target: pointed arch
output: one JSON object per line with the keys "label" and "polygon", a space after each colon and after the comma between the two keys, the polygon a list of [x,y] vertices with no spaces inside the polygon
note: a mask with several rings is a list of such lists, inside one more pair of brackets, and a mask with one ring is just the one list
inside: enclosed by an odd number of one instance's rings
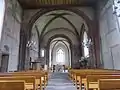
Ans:
{"label": "pointed arch", "polygon": [[88,40],[88,36],[87,31],[84,31],[83,35],[83,39],[84,49],[83,47],[84,53],[84,57],[89,57],[89,47],[87,46]]}
{"label": "pointed arch", "polygon": [[[53,61],[53,57],[52,54],[53,56],[53,51],[57,44],[60,42],[64,45],[65,45],[66,49],[67,47],[68,56],[69,60],[71,60],[70,56],[71,52],[69,48],[69,46],[67,46],[67,44],[62,40],[57,40],[52,49],[51,54],[51,58],[52,56],[51,60]],[[69,61],[69,62],[71,66],[71,61]],[[69,43],[69,42],[68,41],[68,43]]]}

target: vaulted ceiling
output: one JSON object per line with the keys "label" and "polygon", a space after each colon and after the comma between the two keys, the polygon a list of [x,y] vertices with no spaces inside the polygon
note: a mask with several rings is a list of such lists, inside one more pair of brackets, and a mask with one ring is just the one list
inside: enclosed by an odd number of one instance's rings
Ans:
{"label": "vaulted ceiling", "polygon": [[[42,44],[47,44],[47,43],[52,36],[60,34],[58,35],[64,35],[68,37],[71,41],[73,43],[77,45],[79,44],[79,41],[78,41],[82,30],[84,30],[88,31],[88,27],[86,23],[83,18],[76,14],[72,12],[63,10],[55,10],[57,11],[52,11],[45,14],[37,19],[32,28],[32,35],[31,33],[32,39],[31,37],[32,41],[37,41],[38,37],[42,39],[38,39],[42,42],[41,45],[42,47]],[[64,39],[61,40],[64,41]]]}
{"label": "vaulted ceiling", "polygon": [[42,7],[57,6],[93,6],[97,4],[95,3],[99,0],[18,0],[23,8],[28,9],[34,9]]}

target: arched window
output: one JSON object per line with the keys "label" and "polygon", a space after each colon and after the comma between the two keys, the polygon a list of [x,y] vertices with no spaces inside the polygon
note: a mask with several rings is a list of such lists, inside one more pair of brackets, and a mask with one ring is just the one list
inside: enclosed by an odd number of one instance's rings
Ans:
{"label": "arched window", "polygon": [[89,53],[88,40],[88,36],[86,30],[83,35],[83,39],[84,49],[84,55],[85,57],[89,57]]}
{"label": "arched window", "polygon": [[44,57],[45,55],[45,50],[43,49],[41,49],[41,57]]}
{"label": "arched window", "polygon": [[56,62],[59,63],[60,63],[64,62],[65,58],[65,53],[63,49],[61,48],[59,48],[56,52]]}
{"label": "arched window", "polygon": [[5,1],[4,0],[0,0],[0,40],[1,38],[2,29],[4,16],[5,8]]}

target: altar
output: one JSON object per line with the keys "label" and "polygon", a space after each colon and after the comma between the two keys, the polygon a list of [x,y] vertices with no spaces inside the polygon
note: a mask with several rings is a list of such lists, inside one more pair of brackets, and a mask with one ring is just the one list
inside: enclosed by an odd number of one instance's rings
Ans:
{"label": "altar", "polygon": [[53,72],[65,72],[65,65],[61,65],[57,64],[58,65],[53,65]]}

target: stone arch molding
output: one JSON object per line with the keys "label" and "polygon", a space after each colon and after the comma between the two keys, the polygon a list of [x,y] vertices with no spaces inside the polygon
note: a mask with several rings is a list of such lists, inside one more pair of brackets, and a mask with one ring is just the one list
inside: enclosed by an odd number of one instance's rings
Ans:
{"label": "stone arch molding", "polygon": [[[80,9],[74,8],[69,8],[71,9],[65,8],[51,8],[49,9],[42,9],[33,15],[31,19],[30,19],[28,24],[27,25],[27,29],[25,30],[29,30],[28,41],[30,39],[31,35],[31,31],[34,24],[39,18],[47,13],[54,11],[61,10],[68,11],[73,13],[81,17],[85,22],[86,23],[89,30],[87,31],[92,31],[92,27],[91,23],[94,21],[90,20],[90,17],[87,16],[85,12],[84,14],[84,12],[79,10]],[[45,31],[47,26],[55,19],[57,18],[61,18],[65,20],[66,20],[66,22],[70,24],[75,31],[76,35],[78,39],[79,40],[80,40],[80,36],[79,31],[78,32],[75,26],[74,26],[72,22],[71,22],[65,17],[62,15],[69,15],[67,13],[63,13],[61,16],[61,14],[57,15],[46,24],[41,33],[44,34],[44,30]],[[42,36],[42,34],[41,36],[38,32],[38,28],[36,28],[36,32],[38,33],[39,41],[40,43]],[[53,16],[56,14],[49,14]],[[39,45],[38,45],[39,47],[41,46]]]}
{"label": "stone arch molding", "polygon": [[[70,8],[72,9],[64,8],[52,8],[48,9],[45,9],[41,10],[35,14],[29,22],[28,27],[29,32],[30,32],[31,32],[32,28],[32,27],[37,20],[41,17],[47,13],[55,11],[62,10],[74,13],[75,14],[84,20],[87,25],[89,29],[91,29],[89,21],[90,22],[92,22],[86,14],[78,9],[74,8],[76,9]],[[71,15],[67,13],[58,14],[52,13],[54,14],[50,14],[50,16],[55,16],[53,18],[49,20],[43,28],[40,34],[38,34],[39,40],[40,43],[42,39],[40,38],[44,37],[43,38],[47,37],[42,35],[44,34],[46,33],[44,33],[47,27],[51,23],[58,18],[61,18],[67,22],[72,28],[73,30],[74,28],[74,33],[77,34],[73,36],[69,35],[67,35],[71,32],[65,33],[70,39],[71,39],[73,43],[79,45],[80,41],[79,43],[80,37],[79,31],[77,31],[76,26],[74,26],[73,22],[72,22],[65,17],[67,15]],[[47,40],[44,39],[42,43],[44,42],[46,45],[47,41]],[[41,45],[39,42],[39,51],[40,53],[40,49]],[[55,34],[58,34],[58,32],[54,32],[53,32],[55,36]],[[29,39],[31,36],[31,34],[29,33]],[[51,35],[50,36],[47,34],[49,38],[46,39],[49,39]],[[73,37],[75,37],[76,35],[77,39]],[[38,30],[36,27],[37,31],[38,33]],[[61,34],[64,34],[60,32],[59,32]],[[71,37],[73,38],[70,38]]]}
{"label": "stone arch molding", "polygon": [[[77,15],[82,18],[85,22],[83,23],[87,23],[86,24],[88,28],[88,32],[89,36],[93,37],[94,39],[95,35],[92,33],[94,32],[96,28],[94,28],[93,24],[95,24],[94,18],[93,21],[85,12],[80,10],[81,9],[73,8],[48,8],[50,9],[45,9],[37,10],[32,12],[32,16],[31,14],[30,17],[25,21],[24,19],[23,24],[25,24],[22,28],[28,32],[27,39],[28,41],[30,39],[31,35],[31,31],[33,26],[38,19],[39,18],[47,13],[54,11],[61,10],[68,11],[73,13]],[[80,43],[81,36],[80,38],[81,34],[79,30],[79,32],[75,33],[74,31],[75,35],[70,34],[75,38],[76,38],[75,43],[76,41],[80,47],[81,44]],[[39,40],[39,45],[38,46],[40,51],[41,44],[40,46],[41,41],[40,43],[41,39],[42,41],[41,37],[42,38],[40,34],[38,34]],[[71,24],[73,28],[74,29],[75,29],[73,25],[72,25],[72,22],[70,22],[69,21],[65,19],[67,17],[63,16],[65,17],[61,16],[63,17],[60,16],[60,18],[65,18],[63,19],[69,22],[69,24],[71,23]],[[44,40],[44,39],[42,40],[46,43],[50,41],[49,40],[45,41]],[[48,34],[46,34],[44,33],[43,38]],[[57,33],[53,34],[55,35],[59,34]],[[62,35],[63,35],[63,33],[59,33]],[[38,30],[35,31],[38,33]],[[80,33],[79,34],[78,36],[77,33]],[[29,12],[28,10],[26,13]],[[70,41],[73,43],[74,43],[74,42]],[[67,36],[69,37],[68,34]],[[82,29],[78,29],[80,30]],[[70,40],[72,40],[71,38]]]}
{"label": "stone arch molding", "polygon": [[[59,45],[56,45],[53,51],[53,56],[56,56],[56,51],[60,49],[60,48],[63,49],[66,55],[65,54],[65,59],[64,64],[68,66],[70,66],[69,54],[66,47],[62,44],[57,44]],[[56,58],[57,57],[53,58],[52,62],[54,63],[55,60],[56,62]]]}
{"label": "stone arch molding", "polygon": [[[69,63],[70,65],[71,60],[70,56],[71,52],[69,45],[65,44],[67,43],[70,44],[66,41],[60,40],[59,40],[55,41],[55,43],[53,45],[53,47],[51,47],[51,61],[53,58],[52,59],[53,55],[53,51],[56,46],[60,43],[64,45],[66,47],[68,54],[68,60],[70,60]],[[51,43],[52,44],[54,41]]]}
{"label": "stone arch molding", "polygon": [[[91,23],[87,23],[92,21],[88,18],[90,17],[86,17],[88,16],[83,12],[78,9],[74,9],[60,8],[51,8],[49,9],[45,9],[41,10],[35,14],[31,20],[30,19],[28,26],[29,24],[28,29],[29,31],[30,29],[29,33],[28,37],[29,35],[29,37],[28,41],[30,39],[31,35],[31,33],[30,33],[32,29],[32,27],[37,20],[41,17],[45,15],[47,13],[55,11],[62,10],[71,12],[75,14],[84,20],[90,30],[89,26],[91,26],[89,24]],[[38,29],[36,26],[36,31],[38,34],[38,35],[39,39],[38,38],[39,42],[40,42],[41,42],[42,38],[43,38],[45,33],[44,32],[46,31],[47,25],[48,27],[50,23],[51,23],[58,18],[62,18],[64,20],[71,26],[74,31],[74,33],[75,33],[78,40],[78,44],[80,39],[80,35],[79,30],[78,32],[76,26],[74,26],[74,24],[64,16],[67,15],[72,15],[67,13],[58,14],[52,13],[54,14],[50,14],[50,16],[55,16],[53,18],[48,21],[41,32],[41,36],[40,33],[38,33]],[[39,46],[39,53],[40,51],[40,47],[41,47],[40,43],[39,43],[38,48]]]}
{"label": "stone arch molding", "polygon": [[[46,9],[41,10],[35,14],[31,20],[29,22],[28,27],[28,31],[29,29],[31,33],[31,31],[32,27],[35,22],[41,17],[47,13],[54,11],[62,10],[71,12],[77,15],[83,19],[87,25],[90,31],[91,29],[91,27],[89,26],[91,26],[89,22],[92,22],[87,15],[83,12],[77,9],[69,9],[65,8],[67,9],[61,8],[53,8],[51,9],[52,8],[46,10]],[[61,18],[71,25],[72,29],[73,28],[77,38],[78,38],[79,41],[80,39],[80,35],[79,30],[78,32],[76,28],[73,24],[73,23],[64,16],[62,15],[69,15],[71,14],[64,13],[60,14],[56,15],[58,14],[50,14],[50,16],[53,15],[51,16],[56,16],[51,19],[50,18],[50,22],[49,20],[47,24],[46,24],[41,32],[41,36],[40,33],[38,33],[38,29],[36,30],[38,34],[39,39],[39,43],[40,42],[42,37],[45,37],[42,35],[46,33],[43,32],[45,32],[47,25],[48,27],[50,23],[53,23],[51,22],[58,18]],[[30,39],[31,35],[30,32],[28,36],[29,36]],[[40,45],[39,46],[40,48]]]}
{"label": "stone arch molding", "polygon": [[50,39],[53,35],[57,35],[59,32],[59,34],[67,36],[70,40],[71,40],[72,44],[76,44],[79,45],[79,41],[78,41],[76,36],[71,32],[67,31],[64,29],[60,29],[56,30],[54,32],[54,30],[45,34],[42,40],[43,41],[42,45],[46,45],[47,43],[48,41],[49,43],[49,37]]}
{"label": "stone arch molding", "polygon": [[[49,51],[51,43],[52,42],[53,44],[54,39],[59,38],[64,38],[65,40],[69,45],[69,47],[67,46],[65,42],[61,40],[55,41],[56,43],[55,42],[52,48],[53,49],[56,47],[57,43],[62,42],[63,46],[68,50],[66,51],[70,54],[68,56],[69,58],[67,59],[71,60],[69,62],[71,66],[72,58],[72,43],[71,39],[68,39],[70,38],[63,34],[57,34],[52,36],[51,36],[48,41],[47,44],[47,51],[48,51]],[[47,56],[48,57],[46,58],[50,58],[49,53],[49,52],[47,52]],[[49,61],[50,60],[47,59],[46,63],[47,62],[48,65]],[[59,45],[59,44],[58,43],[58,45]],[[54,45],[55,45],[55,46],[54,47]],[[53,51],[52,50],[52,52],[53,52]]]}
{"label": "stone arch molding", "polygon": [[[80,16],[82,19],[85,20],[86,25],[86,23],[89,29],[89,31],[92,31],[92,23],[93,23],[93,20],[90,19],[90,17],[87,16],[88,15],[83,12],[84,12],[79,10],[79,9],[76,8],[50,8],[50,9],[41,9],[41,10],[39,10],[36,12],[33,13],[33,16],[31,15],[28,20],[26,21],[25,20],[23,21],[24,22],[24,25],[26,23],[26,25],[27,26],[25,30],[29,30],[27,32],[29,31],[29,35],[28,35],[29,37],[28,38],[30,38],[30,33],[33,26],[36,21],[37,21],[37,19],[45,14],[52,11],[56,11],[56,10],[65,10],[65,11],[69,11],[75,13],[76,15]],[[27,22],[27,23],[26,22]]]}

